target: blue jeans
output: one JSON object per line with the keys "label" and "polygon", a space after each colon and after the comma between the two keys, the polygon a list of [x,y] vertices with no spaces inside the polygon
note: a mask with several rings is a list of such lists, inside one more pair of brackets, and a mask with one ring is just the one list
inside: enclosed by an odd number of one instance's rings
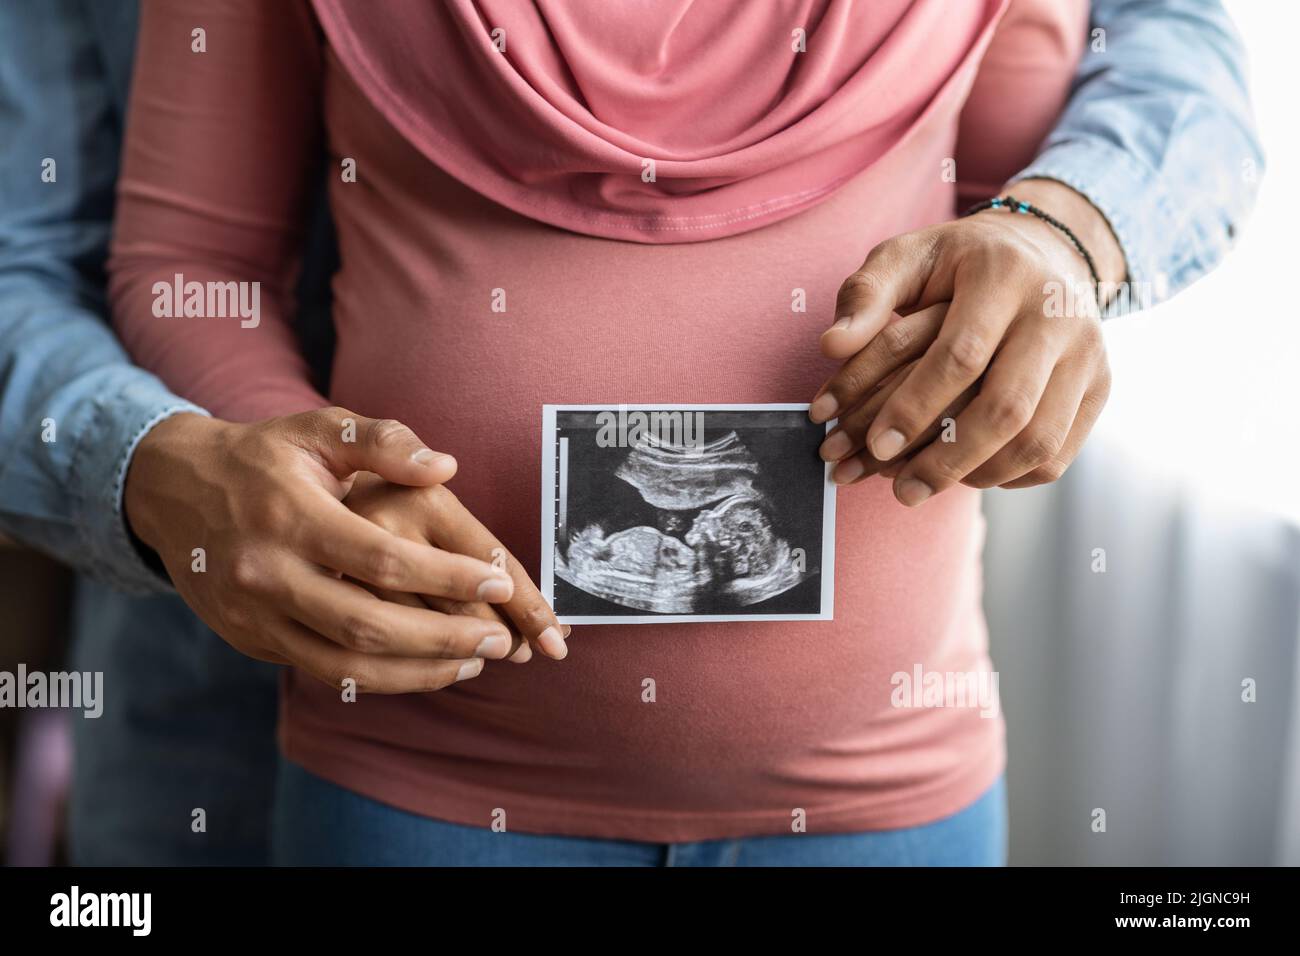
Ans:
{"label": "blue jeans", "polygon": [[797,834],[671,844],[511,833],[449,823],[405,812],[332,784],[283,759],[280,763],[273,831],[273,859],[277,865],[318,866],[997,866],[1005,864],[1006,826],[1005,786],[1002,778],[971,805],[953,815],[925,825],[893,830],[827,835]]}

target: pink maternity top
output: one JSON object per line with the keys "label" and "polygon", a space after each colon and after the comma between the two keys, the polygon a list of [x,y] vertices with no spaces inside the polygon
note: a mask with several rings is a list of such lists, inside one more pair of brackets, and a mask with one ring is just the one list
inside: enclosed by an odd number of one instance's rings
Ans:
{"label": "pink maternity top", "polygon": [[[566,4],[539,3],[532,18],[506,24],[504,52],[494,48],[493,25],[527,4],[362,4],[146,2],[111,266],[115,322],[134,357],[181,393],[229,419],[250,420],[321,406],[287,325],[309,176],[326,153],[342,264],[333,286],[337,347],[330,401],[369,416],[397,418],[461,463],[452,490],[532,570],[539,568],[541,404],[807,402],[834,367],[817,352],[839,285],[880,239],[953,217],[959,179],[991,191],[1026,162],[1060,110],[1085,32],[1085,2],[875,2],[861,24],[840,3],[658,4],[638,30],[609,10],[565,18]],[[284,686],[280,740],[287,757],[333,782],[414,813],[484,827],[503,809],[511,830],[660,841],[788,832],[799,814],[813,833],[920,825],[962,809],[995,781],[1004,766],[1003,722],[976,707],[897,706],[895,675],[980,673],[990,668],[981,613],[979,495],[959,487],[912,511],[895,503],[886,481],[876,479],[838,492],[834,621],[575,627],[566,661],[489,662],[481,677],[434,694],[341,701],[339,691],[291,671]],[[260,320],[157,316],[154,282],[260,281]],[[358,8],[378,23],[388,9],[402,22],[386,32],[357,21]],[[704,10],[731,9],[727,23],[695,22]],[[644,179],[642,159],[658,157],[656,178]],[[194,28],[206,29],[206,52],[194,52]],[[796,290],[805,290],[807,311],[792,311]],[[645,678],[656,682],[655,701],[642,700]],[[790,24],[807,24],[804,53]],[[771,40],[771,64],[751,47]]]}

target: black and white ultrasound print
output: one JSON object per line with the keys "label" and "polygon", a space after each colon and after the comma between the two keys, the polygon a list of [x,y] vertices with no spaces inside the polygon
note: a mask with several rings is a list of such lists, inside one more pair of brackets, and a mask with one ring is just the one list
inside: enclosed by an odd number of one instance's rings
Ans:
{"label": "black and white ultrasound print", "polygon": [[830,620],[833,611],[834,487],[817,452],[829,426],[809,422],[806,405],[543,406],[543,592],[563,623],[641,623],[679,621]]}

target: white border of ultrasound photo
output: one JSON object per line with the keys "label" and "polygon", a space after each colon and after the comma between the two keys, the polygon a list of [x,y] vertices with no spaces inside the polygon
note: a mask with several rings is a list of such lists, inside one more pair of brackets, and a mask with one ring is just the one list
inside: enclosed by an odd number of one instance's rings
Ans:
{"label": "white border of ultrasound photo", "polygon": [[[555,503],[556,413],[563,411],[639,410],[648,411],[808,411],[808,403],[750,404],[616,404],[542,405],[542,511],[541,590],[548,604],[554,605]],[[703,622],[820,621],[833,619],[836,487],[830,480],[831,465],[827,464],[824,469],[820,612],[788,614],[656,614],[604,616],[559,614],[559,621],[569,624],[630,624]],[[835,420],[825,424],[828,432],[835,424]]]}

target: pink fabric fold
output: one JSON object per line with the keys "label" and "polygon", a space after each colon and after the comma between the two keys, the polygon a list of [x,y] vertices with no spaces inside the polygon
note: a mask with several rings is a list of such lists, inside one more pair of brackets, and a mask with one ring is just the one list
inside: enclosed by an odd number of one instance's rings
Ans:
{"label": "pink fabric fold", "polygon": [[369,0],[312,0],[324,30],[342,63],[377,109],[432,162],[485,196],[534,219],[584,234],[647,243],[700,241],[737,234],[797,214],[882,159],[942,100],[963,97],[1008,0],[879,0],[870,4],[839,0],[660,0],[654,3],[615,3],[608,0],[446,0],[405,0],[377,9]]}

